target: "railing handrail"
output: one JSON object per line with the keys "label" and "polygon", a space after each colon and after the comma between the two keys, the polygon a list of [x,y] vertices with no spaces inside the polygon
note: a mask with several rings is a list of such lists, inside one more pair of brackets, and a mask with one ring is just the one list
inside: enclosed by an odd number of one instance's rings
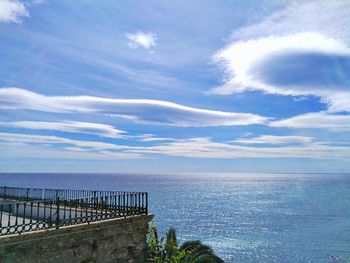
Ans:
{"label": "railing handrail", "polygon": [[60,197],[60,199],[73,199],[89,197],[102,197],[114,195],[125,194],[147,194],[146,192],[120,191],[98,190],[69,189],[32,188],[16,187],[0,186],[0,197],[4,196],[16,198],[20,198],[46,200],[53,200],[57,197]]}
{"label": "railing handrail", "polygon": [[123,191],[105,190],[100,190],[82,189],[75,189],[57,188],[46,188],[26,187],[20,187],[4,186],[0,186],[0,188],[4,188],[6,187],[8,189],[24,189],[41,190],[45,190],[62,191],[89,191],[106,192],[121,192],[138,193],[145,193],[147,192],[139,191]]}
{"label": "railing handrail", "polygon": [[42,190],[59,191],[81,191],[98,192],[117,192],[134,193],[147,193],[143,191],[123,191],[105,190],[100,190],[82,189],[76,189],[58,188],[46,188],[28,187],[20,187],[8,186],[4,185],[6,186],[0,186],[0,189],[6,188],[9,189],[25,189],[38,190]]}

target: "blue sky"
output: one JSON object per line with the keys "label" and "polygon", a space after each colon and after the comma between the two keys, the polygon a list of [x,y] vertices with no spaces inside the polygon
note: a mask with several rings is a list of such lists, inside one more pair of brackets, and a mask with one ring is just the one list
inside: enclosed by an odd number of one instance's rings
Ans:
{"label": "blue sky", "polygon": [[350,29],[350,1],[112,1],[98,1],[0,0],[0,172],[117,172],[150,173],[258,172],[350,172]]}

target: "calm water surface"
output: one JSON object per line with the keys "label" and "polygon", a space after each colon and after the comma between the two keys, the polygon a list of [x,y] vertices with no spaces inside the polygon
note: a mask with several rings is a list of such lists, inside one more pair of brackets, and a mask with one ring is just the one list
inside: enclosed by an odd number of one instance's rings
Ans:
{"label": "calm water surface", "polygon": [[103,174],[0,174],[0,185],[10,186],[85,189],[148,191],[149,195],[151,212],[155,214],[154,222],[163,234],[171,226],[176,227],[180,240],[199,239],[213,247],[216,252],[228,262],[350,262],[350,174],[276,175],[257,174],[194,176],[170,176]]}

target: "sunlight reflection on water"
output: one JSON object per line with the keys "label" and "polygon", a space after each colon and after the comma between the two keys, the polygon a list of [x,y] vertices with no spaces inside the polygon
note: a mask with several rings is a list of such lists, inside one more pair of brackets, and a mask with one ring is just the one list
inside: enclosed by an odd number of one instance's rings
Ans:
{"label": "sunlight reflection on water", "polygon": [[224,258],[226,262],[345,262],[350,259],[350,175],[335,175],[275,176],[226,177],[221,175],[203,177],[196,175],[184,177],[175,176],[107,175],[89,174],[85,175],[71,174],[0,174],[0,185],[34,187],[105,189],[143,191],[149,191],[151,213],[155,214],[155,222],[162,234],[171,226],[176,227],[180,240],[193,239],[200,239],[214,248],[215,252]]}

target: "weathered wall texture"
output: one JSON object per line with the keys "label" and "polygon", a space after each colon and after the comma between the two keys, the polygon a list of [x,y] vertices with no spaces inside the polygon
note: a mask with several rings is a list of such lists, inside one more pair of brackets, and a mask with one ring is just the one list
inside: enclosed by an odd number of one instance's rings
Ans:
{"label": "weathered wall texture", "polygon": [[151,215],[145,215],[97,222],[88,224],[71,226],[53,230],[39,231],[0,238],[0,262],[13,263],[19,262],[24,263],[43,263],[51,262],[68,263],[72,262],[76,263],[101,262],[106,263],[110,262],[131,263],[143,263],[146,244],[146,235],[148,228],[148,222],[154,217]]}

